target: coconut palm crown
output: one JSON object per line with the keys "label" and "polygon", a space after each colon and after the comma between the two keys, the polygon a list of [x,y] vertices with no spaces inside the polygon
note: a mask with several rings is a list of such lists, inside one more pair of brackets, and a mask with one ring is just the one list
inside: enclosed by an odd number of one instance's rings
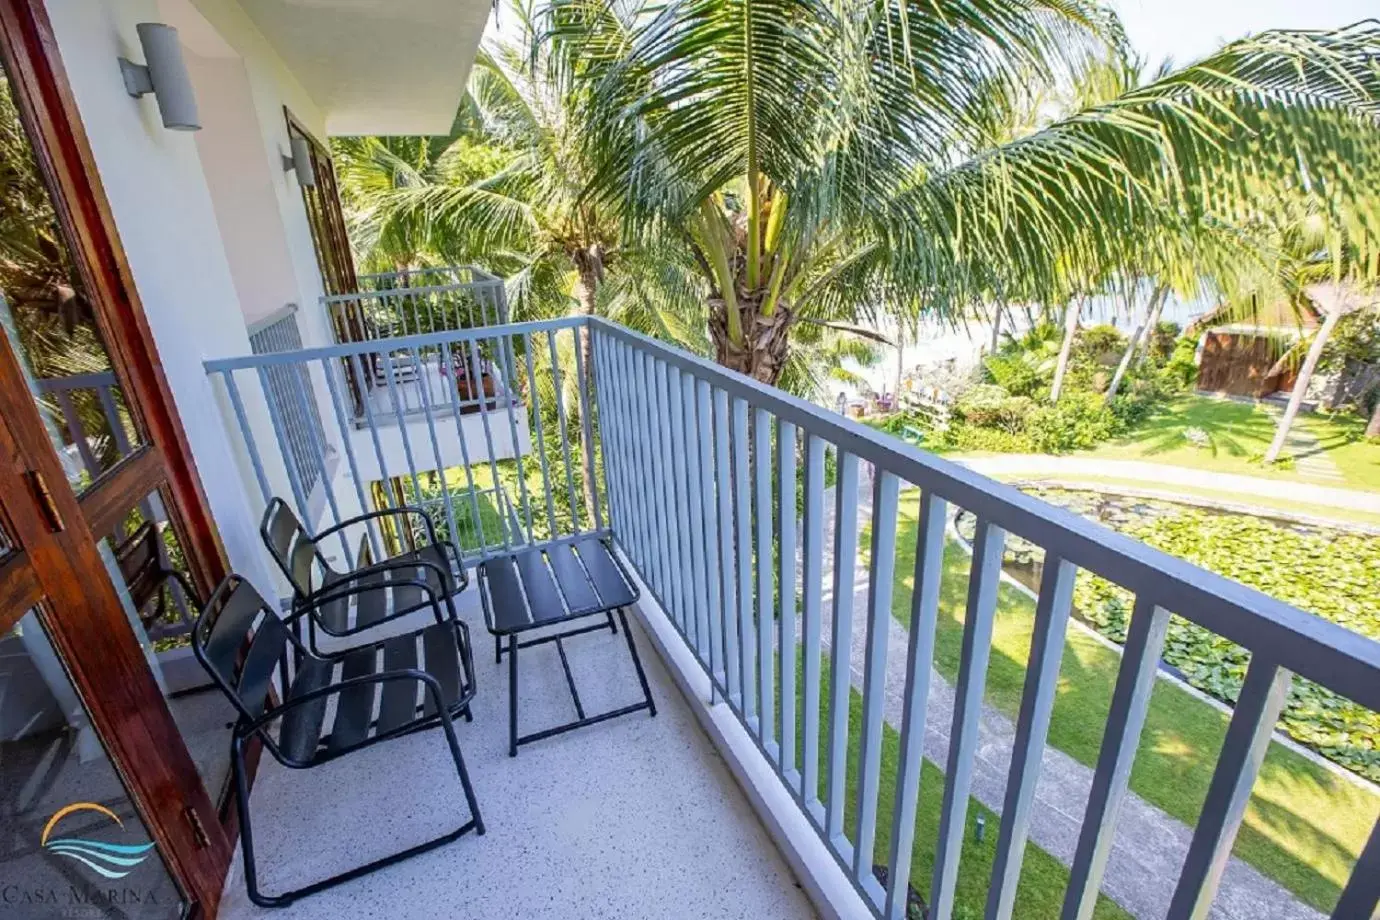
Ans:
{"label": "coconut palm crown", "polygon": [[708,330],[719,363],[774,384],[787,362],[792,329],[804,320],[865,321],[882,308],[912,319],[922,308],[949,313],[993,300],[1058,302],[1159,262],[1173,262],[1199,233],[1227,239],[1278,204],[1306,199],[1367,235],[1375,233],[1375,214],[1352,206],[1380,174],[1380,24],[1370,22],[1331,32],[1270,32],[1229,44],[1210,57],[1001,144],[991,130],[994,102],[1019,97],[1031,85],[1066,86],[1087,62],[1124,54],[1124,39],[1111,11],[1090,0],[676,0],[652,4],[554,0],[538,12],[545,54],[589,87],[581,137],[595,170],[586,196],[621,216],[625,238],[673,235],[686,241],[707,288]]}

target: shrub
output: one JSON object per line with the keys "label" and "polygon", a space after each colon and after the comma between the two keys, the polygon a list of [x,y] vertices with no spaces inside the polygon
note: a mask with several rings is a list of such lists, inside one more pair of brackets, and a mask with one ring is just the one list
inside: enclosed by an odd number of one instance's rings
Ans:
{"label": "shrub", "polygon": [[1023,431],[1028,417],[1034,407],[1034,401],[1025,396],[1012,396],[1001,388],[990,384],[975,387],[956,405],[956,410],[963,420],[972,426],[995,429],[1013,434]]}
{"label": "shrub", "polygon": [[1117,427],[1116,418],[1098,394],[1081,391],[1066,393],[1057,404],[1036,408],[1029,417],[1026,430],[1036,451],[1049,453],[1058,453],[1089,448],[1111,436]]}
{"label": "shrub", "polygon": [[995,429],[960,425],[951,428],[937,445],[949,449],[977,452],[1012,453],[1032,453],[1036,449],[1029,435],[1025,433],[1013,433]]}
{"label": "shrub", "polygon": [[1081,364],[1090,362],[1102,364],[1116,365],[1125,349],[1127,339],[1116,327],[1109,324],[1100,324],[1082,330],[1077,334],[1073,351],[1073,360]]}
{"label": "shrub", "polygon": [[1180,337],[1180,328],[1178,324],[1168,321],[1160,321],[1150,333],[1146,347],[1146,355],[1149,361],[1157,366],[1163,366],[1167,362],[1175,350]]}
{"label": "shrub", "polygon": [[1198,370],[1195,360],[1197,341],[1194,336],[1184,336],[1177,340],[1166,362],[1159,372],[1159,376],[1165,384],[1175,390],[1182,390],[1191,386],[1196,382]]}
{"label": "shrub", "polygon": [[982,362],[987,380],[1012,395],[1019,396],[1034,396],[1039,392],[1047,389],[1052,381],[1055,359],[1037,352],[1017,352],[987,356]]}

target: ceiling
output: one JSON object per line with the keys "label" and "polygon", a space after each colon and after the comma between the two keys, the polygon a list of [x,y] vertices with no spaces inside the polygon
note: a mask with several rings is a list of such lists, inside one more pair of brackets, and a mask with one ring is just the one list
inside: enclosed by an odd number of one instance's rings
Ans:
{"label": "ceiling", "polygon": [[241,5],[326,116],[326,128],[329,135],[378,134],[445,134],[450,128],[491,9],[489,0],[239,0]]}

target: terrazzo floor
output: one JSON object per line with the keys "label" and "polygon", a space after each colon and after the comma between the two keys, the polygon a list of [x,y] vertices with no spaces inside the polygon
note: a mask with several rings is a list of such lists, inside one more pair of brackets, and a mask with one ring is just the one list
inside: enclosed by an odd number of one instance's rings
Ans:
{"label": "terrazzo floor", "polygon": [[[473,723],[455,723],[488,830],[274,911],[257,909],[246,897],[239,854],[230,871],[219,916],[228,920],[268,916],[280,920],[337,920],[342,917],[477,920],[489,918],[814,918],[812,908],[638,625],[633,627],[659,713],[654,719],[642,712],[524,746],[514,760],[507,756],[507,665],[495,665],[492,640],[483,629],[472,592],[464,592],[461,614],[474,630],[478,686]],[[462,824],[469,816],[441,733],[435,730],[377,746],[309,771],[289,771],[265,756],[252,797],[260,885],[275,894],[424,841]],[[640,692],[623,636],[601,631],[566,640],[566,650],[587,713],[636,702]],[[521,732],[531,732],[574,716],[554,643],[520,652]]]}

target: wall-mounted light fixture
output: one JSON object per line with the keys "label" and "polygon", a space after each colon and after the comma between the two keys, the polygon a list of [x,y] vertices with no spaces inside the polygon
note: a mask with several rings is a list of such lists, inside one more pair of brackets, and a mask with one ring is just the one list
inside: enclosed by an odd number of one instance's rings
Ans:
{"label": "wall-mounted light fixture", "polygon": [[282,165],[285,172],[295,172],[299,184],[304,187],[314,187],[317,183],[309,144],[306,139],[294,134],[289,137],[292,156],[282,156]]}
{"label": "wall-mounted light fixture", "polygon": [[154,93],[164,127],[173,130],[193,131],[201,128],[195,98],[176,29],[161,23],[138,23],[136,29],[146,61],[144,65],[136,64],[123,57],[119,59],[126,88],[130,95],[137,98],[149,93]]}

